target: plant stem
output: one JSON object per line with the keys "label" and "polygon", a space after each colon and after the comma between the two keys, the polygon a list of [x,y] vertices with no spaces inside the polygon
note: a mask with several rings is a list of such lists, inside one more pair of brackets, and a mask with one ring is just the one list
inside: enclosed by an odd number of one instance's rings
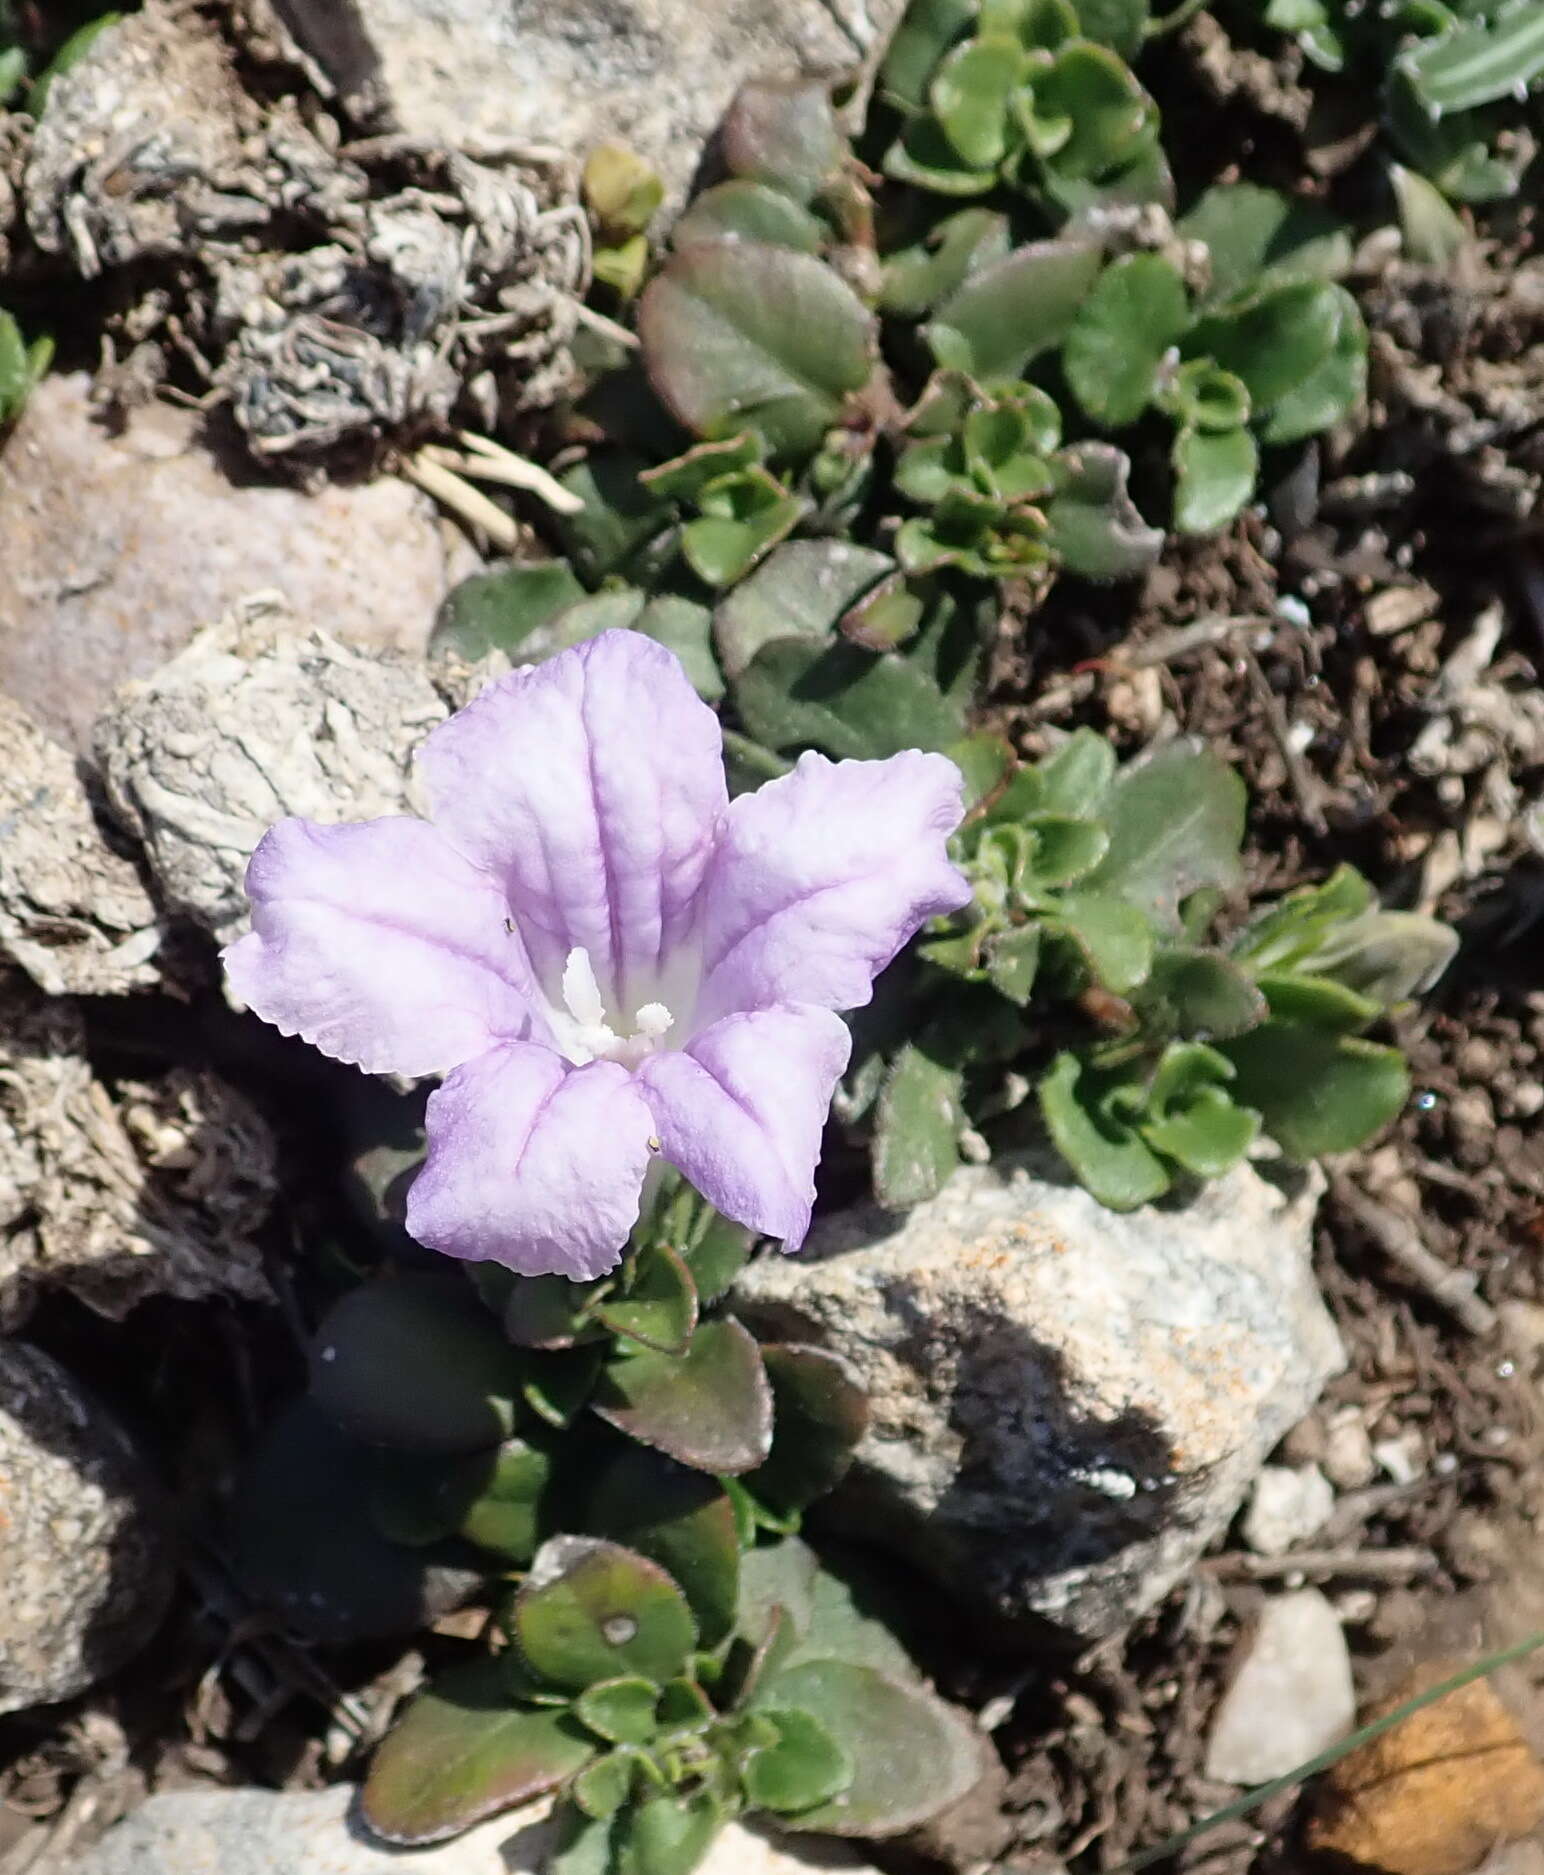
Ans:
{"label": "plant stem", "polygon": [[1252,1789],[1227,1806],[1122,1863],[1106,1875],[1132,1875],[1170,1857],[1210,1830],[1243,1816],[1265,1802],[1331,1766],[1355,1748],[1386,1733],[1426,1707],[1517,1659],[1544,1647],[1544,1631],[1539,1631],[1519,1642],[1483,1657],[1480,1661],[1405,1702],[1284,1775]]}
{"label": "plant stem", "polygon": [[769,779],[781,777],[791,772],[791,764],[760,744],[738,732],[726,728],[721,732],[725,751],[746,767]]}
{"label": "plant stem", "polygon": [[1179,29],[1206,4],[1206,0],[1182,0],[1181,4],[1168,14],[1155,19],[1149,19],[1143,30],[1144,40],[1165,36]]}

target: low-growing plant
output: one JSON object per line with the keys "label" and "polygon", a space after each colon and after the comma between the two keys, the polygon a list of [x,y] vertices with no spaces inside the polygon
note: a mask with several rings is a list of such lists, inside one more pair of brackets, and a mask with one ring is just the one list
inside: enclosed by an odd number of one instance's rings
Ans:
{"label": "low-growing plant", "polygon": [[1536,151],[1537,95],[1544,72],[1544,9],[1534,0],[1403,0],[1402,4],[1363,7],[1354,0],[1267,0],[1260,16],[1266,25],[1295,36],[1314,68],[1372,90],[1385,131],[1399,157],[1446,196],[1462,202],[1487,203],[1515,195]]}
{"label": "low-growing plant", "polygon": [[52,339],[44,335],[28,342],[14,316],[0,308],[0,430],[12,423],[21,412],[34,386],[47,370],[52,360],[54,348]]}

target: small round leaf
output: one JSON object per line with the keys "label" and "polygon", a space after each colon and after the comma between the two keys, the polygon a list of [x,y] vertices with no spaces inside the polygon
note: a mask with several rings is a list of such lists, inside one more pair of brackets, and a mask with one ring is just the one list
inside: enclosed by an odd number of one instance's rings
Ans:
{"label": "small round leaf", "polygon": [[513,1631],[522,1655],[532,1671],[553,1685],[578,1691],[602,1681],[633,1675],[660,1682],[677,1674],[696,1641],[696,1626],[682,1591],[660,1566],[619,1545],[595,1539],[565,1536],[552,1539],[539,1552],[513,1604]]}

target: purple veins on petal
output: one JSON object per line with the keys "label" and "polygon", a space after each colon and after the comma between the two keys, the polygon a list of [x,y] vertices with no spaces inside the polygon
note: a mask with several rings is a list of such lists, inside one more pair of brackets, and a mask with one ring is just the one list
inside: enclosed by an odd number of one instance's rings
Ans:
{"label": "purple veins on petal", "polygon": [[428,1158],[409,1195],[407,1227],[421,1242],[454,1256],[588,1279],[615,1265],[633,1228],[650,1159],[660,1153],[727,1215],[796,1247],[808,1227],[822,1128],[851,1040],[836,1011],[867,1002],[874,977],[927,918],[965,903],[969,889],[945,850],[961,813],[961,776],[945,757],[913,751],[879,762],[835,762],[807,754],[791,774],[729,804],[717,719],[691,688],[672,653],[638,634],[613,631],[497,683],[431,735],[419,753],[434,815],[331,827],[287,820],[264,837],[247,871],[254,929],[225,954],[232,989],[267,1021],[369,1071],[446,1075],[428,1103]]}

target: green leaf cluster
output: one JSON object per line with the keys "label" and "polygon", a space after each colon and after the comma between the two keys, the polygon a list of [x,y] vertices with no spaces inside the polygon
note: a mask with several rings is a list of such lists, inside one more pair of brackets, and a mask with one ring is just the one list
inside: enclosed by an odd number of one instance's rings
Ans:
{"label": "green leaf cluster", "polygon": [[1430,918],[1380,909],[1360,874],[1342,867],[1324,885],[1289,894],[1224,942],[1211,935],[1222,901],[1239,886],[1245,796],[1239,779],[1212,754],[1180,742],[1121,770],[1104,739],[1080,730],[1044,763],[1017,768],[985,738],[964,756],[981,795],[957,840],[957,855],[975,890],[965,910],[936,924],[919,948],[925,970],[906,1037],[889,1046],[881,1039],[857,1065],[848,1115],[869,1118],[876,1188],[882,1201],[900,1207],[933,1194],[952,1170],[972,1119],[1004,1110],[1004,1085],[1034,1088],[1046,1132],[1079,1179],[1101,1202],[1121,1211],[1160,1197],[1178,1181],[1215,1178],[1239,1161],[1264,1133],[1292,1160],[1355,1148],[1398,1112],[1408,1088],[1400,1052],[1366,1037],[1384,1013],[1430,985],[1454,954],[1456,934]]}
{"label": "green leaf cluster", "polygon": [[238,1491],[237,1563],[250,1589],[300,1627],[332,1641],[414,1622],[438,1607],[436,1583],[492,1594],[496,1652],[448,1675],[415,1703],[378,1752],[365,1789],[366,1815],[387,1839],[413,1845],[452,1835],[500,1809],[556,1789],[567,1802],[566,1835],[549,1868],[635,1875],[688,1875],[728,1817],[762,1810],[789,1826],[867,1834],[905,1828],[961,1793],[979,1772],[970,1730],[924,1688],[889,1631],[865,1616],[795,1537],[806,1506],[838,1484],[867,1425],[867,1399],[839,1358],[797,1342],[760,1345],[719,1305],[746,1258],[749,1240],[678,1181],[663,1188],[616,1275],[584,1285],[475,1265],[468,1274],[398,1270],[345,1289],[314,1335],[309,1394],[275,1424]]}

